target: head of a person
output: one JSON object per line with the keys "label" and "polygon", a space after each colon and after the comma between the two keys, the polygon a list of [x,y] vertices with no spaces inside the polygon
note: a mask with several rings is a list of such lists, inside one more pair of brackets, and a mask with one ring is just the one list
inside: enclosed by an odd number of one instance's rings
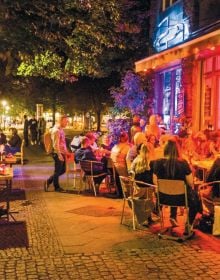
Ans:
{"label": "head of a person", "polygon": [[111,143],[111,138],[108,134],[104,134],[102,137],[102,144],[106,146],[109,146]]}
{"label": "head of a person", "polygon": [[16,135],[18,133],[16,128],[12,127],[11,129],[10,127],[10,131],[12,135]]}
{"label": "head of a person", "polygon": [[81,146],[82,148],[86,148],[90,146],[91,144],[90,139],[88,137],[84,136],[81,138]]}
{"label": "head of a person", "polygon": [[140,116],[138,115],[134,115],[132,121],[133,125],[139,125],[140,123]]}
{"label": "head of a person", "polygon": [[64,128],[67,126],[69,119],[68,121],[68,116],[66,115],[61,115],[58,120],[59,125],[63,128]]}
{"label": "head of a person", "polygon": [[145,116],[142,116],[140,119],[140,126],[141,128],[145,127],[147,120]]}
{"label": "head of a person", "polygon": [[138,146],[143,143],[145,143],[146,145],[147,139],[144,133],[142,132],[137,132],[134,136],[134,145]]}
{"label": "head of a person", "polygon": [[157,125],[157,115],[154,115],[154,114],[150,116],[149,120],[149,124],[152,125]]}
{"label": "head of a person", "polygon": [[139,145],[137,149],[138,153],[138,157],[136,158],[135,173],[141,173],[145,171],[145,170],[149,170],[149,152],[148,148],[145,143],[144,145],[143,143]]}
{"label": "head of a person", "polygon": [[91,132],[89,132],[85,135],[88,139],[89,138],[91,145],[93,145],[97,138],[95,133]]}
{"label": "head of a person", "polygon": [[144,143],[143,143],[139,145],[137,151],[138,149],[138,153],[144,158],[148,158],[149,152],[149,150],[146,144]]}
{"label": "head of a person", "polygon": [[27,119],[27,115],[24,115],[23,118],[26,119]]}
{"label": "head of a person", "polygon": [[169,139],[166,144],[164,148],[164,156],[168,158],[169,159],[178,159],[180,156],[180,151],[178,143],[173,139]]}
{"label": "head of a person", "polygon": [[147,141],[153,145],[154,147],[156,144],[157,140],[155,136],[156,135],[150,134],[147,139]]}
{"label": "head of a person", "polygon": [[124,131],[120,133],[119,141],[120,143],[124,143],[128,142],[129,136],[128,138],[128,133],[127,133]]}

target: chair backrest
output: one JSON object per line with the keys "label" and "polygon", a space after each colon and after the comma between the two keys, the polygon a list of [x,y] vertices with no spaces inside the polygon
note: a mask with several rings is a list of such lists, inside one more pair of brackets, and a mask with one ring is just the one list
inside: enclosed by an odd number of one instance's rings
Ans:
{"label": "chair backrest", "polygon": [[130,177],[123,176],[119,176],[121,184],[122,191],[124,199],[128,198],[129,197],[133,197],[134,189],[134,180]]}
{"label": "chair backrest", "polygon": [[87,175],[91,175],[91,176],[96,172],[103,172],[104,166],[104,164],[102,162],[86,160],[81,160],[80,163],[81,168]]}
{"label": "chair backrest", "polygon": [[73,163],[74,161],[74,153],[67,153],[65,156],[66,163]]}
{"label": "chair backrest", "polygon": [[[187,188],[185,182],[182,180],[159,179],[158,179],[157,183],[157,188],[158,202],[160,205],[177,206],[184,206],[188,207],[187,192]],[[174,199],[177,197],[178,195],[178,199]]]}
{"label": "chair backrest", "polygon": [[24,147],[25,143],[24,139],[22,139],[21,146],[21,152],[23,156],[24,151]]}
{"label": "chair backrest", "polygon": [[[204,196],[205,198],[209,198],[213,199],[213,195],[214,197],[215,195],[219,197],[220,195],[220,180],[216,180],[218,181],[215,181],[204,183],[198,186],[198,191],[200,195],[200,196],[203,200]],[[213,189],[214,187],[214,191]]]}

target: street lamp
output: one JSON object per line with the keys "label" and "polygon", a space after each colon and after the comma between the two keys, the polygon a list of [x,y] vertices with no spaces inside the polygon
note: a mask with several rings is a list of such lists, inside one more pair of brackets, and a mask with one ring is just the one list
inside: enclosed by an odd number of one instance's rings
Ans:
{"label": "street lamp", "polygon": [[5,120],[6,122],[5,115],[6,109],[7,101],[3,100],[2,102],[3,110],[3,123],[4,127],[3,125],[3,130],[5,130]]}

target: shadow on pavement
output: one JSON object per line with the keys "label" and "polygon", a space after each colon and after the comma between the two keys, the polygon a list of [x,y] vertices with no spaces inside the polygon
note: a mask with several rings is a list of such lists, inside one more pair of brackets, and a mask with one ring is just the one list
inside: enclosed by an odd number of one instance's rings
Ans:
{"label": "shadow on pavement", "polygon": [[0,247],[1,251],[3,249],[23,247],[28,248],[29,246],[27,230],[26,222],[9,222],[5,223],[2,219],[2,221],[0,221]]}

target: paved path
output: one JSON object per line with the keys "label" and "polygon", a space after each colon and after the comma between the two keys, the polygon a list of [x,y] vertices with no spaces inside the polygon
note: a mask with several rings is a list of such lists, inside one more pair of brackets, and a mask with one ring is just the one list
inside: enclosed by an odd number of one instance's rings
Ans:
{"label": "paved path", "polygon": [[[156,227],[134,231],[128,226],[120,225],[120,214],[122,201],[109,199],[102,197],[96,197],[86,194],[79,195],[72,193],[56,193],[52,191],[46,193],[42,191],[43,180],[53,171],[51,159],[45,155],[39,147],[30,146],[25,154],[29,161],[23,166],[15,165],[15,173],[12,209],[20,211],[15,216],[20,223],[12,223],[8,225],[0,225],[0,279],[65,279],[174,279],[220,279],[220,239],[197,231],[194,239],[183,244],[159,239],[155,233]],[[66,180],[64,175],[62,185],[66,188],[65,184]],[[126,216],[126,222],[129,223],[129,216]]]}

